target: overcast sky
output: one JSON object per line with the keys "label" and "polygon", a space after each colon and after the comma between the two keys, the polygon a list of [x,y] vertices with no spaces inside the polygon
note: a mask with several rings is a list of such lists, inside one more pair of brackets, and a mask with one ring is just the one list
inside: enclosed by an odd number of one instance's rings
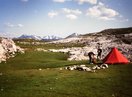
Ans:
{"label": "overcast sky", "polygon": [[19,36],[23,34],[34,35],[42,36],[53,35],[64,37],[70,34],[74,33],[83,34],[91,32],[97,32],[103,30],[103,29],[112,28],[132,27],[132,15],[131,11],[132,7],[132,0],[0,0],[0,35],[2,36],[15,37]]}

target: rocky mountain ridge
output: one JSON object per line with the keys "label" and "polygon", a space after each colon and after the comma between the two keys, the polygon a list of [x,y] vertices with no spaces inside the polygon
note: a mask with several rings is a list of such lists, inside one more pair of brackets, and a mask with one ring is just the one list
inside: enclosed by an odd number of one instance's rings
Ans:
{"label": "rocky mountain ridge", "polygon": [[19,37],[15,38],[16,39],[32,39],[37,40],[50,41],[54,41],[64,39],[70,38],[77,37],[80,35],[76,33],[73,33],[67,36],[68,37],[62,38],[54,35],[42,36],[44,37],[33,35],[28,35],[24,34]]}
{"label": "rocky mountain ridge", "polygon": [[70,38],[77,37],[80,35],[76,33],[72,33],[72,34],[66,37],[66,38]]}
{"label": "rocky mountain ridge", "polygon": [[19,37],[15,39],[31,39],[38,40],[49,41],[53,41],[62,39],[63,38],[59,37],[53,35],[49,36],[50,35],[46,36],[42,36],[44,37],[33,35],[22,35]]}
{"label": "rocky mountain ridge", "polygon": [[[101,44],[101,48],[103,49],[103,53],[102,58],[104,58],[108,53],[111,49],[111,48],[115,47],[119,49],[131,62],[132,60],[132,27],[129,28],[107,29],[97,33],[92,33],[78,36],[78,37],[69,38],[61,40],[50,42],[51,43],[59,44],[60,43],[64,43],[68,44],[69,43],[78,44],[82,44],[85,46],[82,48],[77,49],[78,53],[76,53],[76,49],[74,48],[67,51],[68,52],[72,52],[70,58],[70,60],[82,60],[87,58],[84,56],[84,52],[88,52],[93,51],[95,54],[97,50],[98,43]],[[81,58],[77,57],[80,56],[81,56]],[[85,48],[87,49],[84,49]]]}

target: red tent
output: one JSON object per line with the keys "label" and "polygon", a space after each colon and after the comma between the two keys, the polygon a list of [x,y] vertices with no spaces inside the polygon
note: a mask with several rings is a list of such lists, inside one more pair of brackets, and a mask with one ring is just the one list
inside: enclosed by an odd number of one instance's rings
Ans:
{"label": "red tent", "polygon": [[103,62],[108,64],[121,63],[129,63],[128,59],[124,56],[123,57],[123,53],[122,55],[120,51],[119,52],[117,48],[113,48],[109,53],[104,59]]}

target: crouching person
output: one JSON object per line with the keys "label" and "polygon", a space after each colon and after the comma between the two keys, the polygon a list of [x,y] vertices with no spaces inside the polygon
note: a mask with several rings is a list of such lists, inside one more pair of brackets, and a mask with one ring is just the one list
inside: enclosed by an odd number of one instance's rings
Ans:
{"label": "crouching person", "polygon": [[93,52],[89,52],[88,54],[89,60],[89,64],[95,64],[96,62],[95,54]]}

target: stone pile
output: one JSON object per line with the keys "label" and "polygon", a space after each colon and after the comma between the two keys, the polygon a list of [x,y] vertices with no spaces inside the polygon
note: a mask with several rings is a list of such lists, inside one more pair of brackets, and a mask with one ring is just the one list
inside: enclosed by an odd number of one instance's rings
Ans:
{"label": "stone pile", "polygon": [[65,67],[66,70],[70,70],[70,71],[74,70],[85,71],[91,72],[95,72],[95,70],[106,69],[108,68],[108,65],[106,64],[102,64],[99,66],[100,65],[96,65],[92,67],[88,67],[85,65],[76,65]]}
{"label": "stone pile", "polygon": [[108,65],[106,64],[101,64],[100,66],[98,65],[93,66],[92,69],[95,70],[104,69],[108,68]]}
{"label": "stone pile", "polygon": [[86,71],[92,71],[92,70],[90,67],[86,67],[86,65],[72,65],[74,66],[69,66],[64,68],[68,70],[73,70]]}

